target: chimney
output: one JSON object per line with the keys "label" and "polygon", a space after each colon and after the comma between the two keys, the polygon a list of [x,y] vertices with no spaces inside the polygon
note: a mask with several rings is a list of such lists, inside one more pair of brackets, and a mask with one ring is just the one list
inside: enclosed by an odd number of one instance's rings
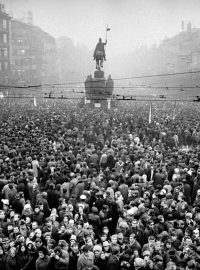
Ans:
{"label": "chimney", "polygon": [[191,33],[191,23],[190,21],[187,25],[187,32],[190,33]]}

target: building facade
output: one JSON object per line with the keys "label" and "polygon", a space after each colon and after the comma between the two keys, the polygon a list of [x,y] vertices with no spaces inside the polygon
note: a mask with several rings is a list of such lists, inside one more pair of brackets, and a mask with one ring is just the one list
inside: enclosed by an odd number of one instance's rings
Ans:
{"label": "building facade", "polygon": [[8,84],[10,80],[11,64],[11,36],[10,25],[11,17],[5,11],[4,5],[2,4],[0,4],[0,84]]}
{"label": "building facade", "polygon": [[47,83],[53,80],[55,80],[56,76],[55,66],[56,60],[56,42],[54,38],[42,30],[41,28],[30,23],[25,23],[21,21],[17,20],[11,20],[11,26],[12,40],[11,44],[12,56],[12,61],[11,65],[12,69],[12,82],[18,84],[27,85],[33,85],[43,83]]}

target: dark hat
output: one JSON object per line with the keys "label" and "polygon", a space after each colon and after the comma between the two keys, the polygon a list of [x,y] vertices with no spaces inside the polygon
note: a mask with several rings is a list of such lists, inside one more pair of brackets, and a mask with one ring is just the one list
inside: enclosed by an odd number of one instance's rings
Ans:
{"label": "dark hat", "polygon": [[163,257],[159,255],[157,255],[154,257],[155,261],[163,261]]}
{"label": "dark hat", "polygon": [[170,249],[172,250],[168,250],[170,251],[168,252],[170,257],[173,256],[175,256],[176,253],[174,249]]}
{"label": "dark hat", "polygon": [[92,212],[97,214],[98,213],[98,209],[96,207],[92,207],[91,211],[92,209]]}
{"label": "dark hat", "polygon": [[45,232],[44,235],[44,237],[51,236],[51,232]]}
{"label": "dark hat", "polygon": [[122,232],[123,231],[119,228],[117,229],[116,230],[116,234],[118,234]]}
{"label": "dark hat", "polygon": [[169,237],[169,235],[167,231],[163,231],[157,236],[164,240],[165,239],[168,237]]}
{"label": "dark hat", "polygon": [[3,244],[5,244],[10,242],[9,239],[10,238],[3,238],[2,241]]}
{"label": "dark hat", "polygon": [[54,252],[56,253],[57,252],[62,253],[61,247],[59,246],[58,246],[54,248]]}
{"label": "dark hat", "polygon": [[82,251],[85,252],[89,251],[89,246],[88,245],[84,245],[82,248]]}
{"label": "dark hat", "polygon": [[49,254],[48,253],[48,251],[46,247],[42,246],[38,249],[38,252],[41,252],[45,255]]}
{"label": "dark hat", "polygon": [[53,246],[54,248],[56,245],[56,241],[54,239],[50,239],[49,244]]}

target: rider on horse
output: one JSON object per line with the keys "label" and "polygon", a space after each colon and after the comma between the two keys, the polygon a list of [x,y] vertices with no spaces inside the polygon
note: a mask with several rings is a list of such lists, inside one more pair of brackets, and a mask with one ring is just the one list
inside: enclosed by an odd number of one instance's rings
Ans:
{"label": "rider on horse", "polygon": [[105,43],[101,41],[103,40],[100,38],[99,37],[99,42],[97,43],[93,56],[95,61],[99,56],[100,56],[103,58],[101,59],[106,61],[105,53],[105,49],[104,47],[107,43],[107,39]]}

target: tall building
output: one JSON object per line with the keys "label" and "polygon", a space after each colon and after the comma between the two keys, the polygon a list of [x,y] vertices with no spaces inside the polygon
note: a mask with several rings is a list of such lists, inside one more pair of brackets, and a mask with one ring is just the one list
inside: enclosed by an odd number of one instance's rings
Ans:
{"label": "tall building", "polygon": [[4,5],[0,3],[0,84],[9,84],[11,66],[10,65],[11,61],[10,44],[11,39],[10,24],[11,17],[5,11]]}
{"label": "tall building", "polygon": [[40,27],[33,25],[32,22],[26,23],[15,19],[11,21],[12,45],[12,64],[11,62],[12,70],[12,81],[13,83],[34,85],[55,80],[56,76],[56,71],[55,67],[56,59],[56,42],[54,38],[47,33],[43,31]]}
{"label": "tall building", "polygon": [[182,21],[181,31],[176,35],[170,38],[163,40],[159,46],[153,46],[150,48],[144,47],[146,49],[140,48],[135,55],[135,59],[133,61],[135,65],[136,74],[140,75],[142,74],[146,75],[147,74],[152,75],[170,73],[187,73],[187,75],[170,76],[158,77],[148,79],[148,78],[141,80],[140,84],[163,85],[183,85],[194,86],[199,85],[199,81],[200,77],[199,73],[195,73],[191,74],[187,72],[200,71],[200,28],[196,28],[192,27],[191,23],[185,24]]}
{"label": "tall building", "polygon": [[164,40],[161,44],[157,49],[161,52],[160,57],[156,59],[159,63],[159,70],[166,72],[184,72],[198,70],[200,69],[200,28],[192,28],[190,21],[187,25],[186,30],[182,21],[182,31],[178,34],[169,39]]}

